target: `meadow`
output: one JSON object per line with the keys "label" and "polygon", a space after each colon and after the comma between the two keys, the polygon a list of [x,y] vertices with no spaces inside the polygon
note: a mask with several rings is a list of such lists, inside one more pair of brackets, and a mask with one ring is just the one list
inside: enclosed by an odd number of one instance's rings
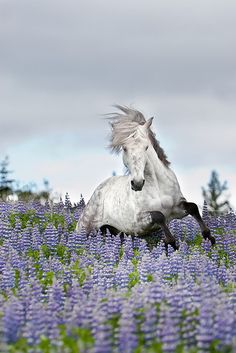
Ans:
{"label": "meadow", "polygon": [[236,216],[233,211],[221,217],[210,217],[205,204],[203,211],[203,217],[216,239],[216,245],[212,248],[209,242],[202,239],[198,225],[191,217],[171,222],[169,227],[181,246],[178,252],[169,247],[167,255],[160,235],[147,240],[126,236],[122,242],[120,237],[104,236],[99,232],[88,237],[84,232],[76,234],[75,227],[84,206],[83,199],[76,207],[72,207],[67,194],[65,201],[55,204],[31,202],[0,203],[0,353],[174,353],[200,353],[204,352],[221,353],[236,353]]}

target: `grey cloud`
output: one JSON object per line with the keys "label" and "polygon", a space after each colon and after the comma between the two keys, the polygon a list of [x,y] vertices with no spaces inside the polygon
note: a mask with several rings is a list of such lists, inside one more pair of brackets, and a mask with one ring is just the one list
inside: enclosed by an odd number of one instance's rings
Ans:
{"label": "grey cloud", "polygon": [[0,38],[1,46],[0,69],[0,145],[1,149],[13,144],[18,144],[31,137],[47,134],[54,136],[70,132],[89,137],[82,142],[89,147],[90,142],[106,145],[109,128],[99,115],[113,109],[109,106],[114,103],[133,105],[148,115],[159,115],[156,124],[163,147],[167,146],[171,159],[182,166],[184,161],[188,167],[203,163],[231,163],[236,152],[233,135],[228,136],[235,128],[235,119],[236,107],[234,101],[236,90],[236,74],[234,37],[236,30],[236,1],[189,1],[151,0],[144,2],[122,0],[118,1],[98,0],[77,1],[73,0],[65,1],[43,0],[39,2],[13,0],[0,2]]}
{"label": "grey cloud", "polygon": [[138,93],[174,94],[181,92],[185,94],[195,94],[199,92],[208,92],[230,94],[235,91],[234,81],[235,77],[235,58],[236,50],[232,43],[236,27],[233,16],[236,6],[233,1],[227,1],[221,6],[212,1],[197,2],[185,1],[178,2],[170,1],[158,3],[154,0],[143,3],[121,1],[117,2],[99,1],[70,1],[66,3],[51,1],[32,4],[28,1],[19,2],[13,1],[5,5],[4,19],[2,17],[2,48],[4,53],[1,66],[4,72],[14,73],[21,83],[38,89],[71,90],[102,90],[106,92],[110,90]]}

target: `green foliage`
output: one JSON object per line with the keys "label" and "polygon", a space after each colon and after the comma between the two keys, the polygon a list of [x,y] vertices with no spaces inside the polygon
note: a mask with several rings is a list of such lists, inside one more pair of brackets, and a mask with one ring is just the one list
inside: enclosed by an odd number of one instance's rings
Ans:
{"label": "green foliage", "polygon": [[123,246],[121,246],[119,254],[119,259],[122,259],[124,252],[124,250]]}
{"label": "green foliage", "polygon": [[145,351],[143,349],[143,353],[145,352],[147,353],[163,353],[162,347],[162,343],[158,342],[153,342],[155,343],[152,343],[150,347],[146,350],[145,348]]}
{"label": "green foliage", "polygon": [[203,239],[202,235],[200,233],[196,235],[193,242],[193,245],[199,247],[201,246]]}
{"label": "green foliage", "polygon": [[15,288],[17,289],[19,286],[20,277],[20,273],[19,269],[15,269]]}
{"label": "green foliage", "polygon": [[8,352],[11,353],[28,353],[30,348],[26,339],[27,338],[21,338],[14,344],[8,345]]}
{"label": "green foliage", "polygon": [[[80,353],[85,352],[93,346],[94,340],[90,330],[83,328],[78,327],[74,328],[68,333],[64,325],[60,325],[60,336],[62,343],[63,341],[63,345],[60,349],[60,352],[73,353]],[[7,345],[7,353],[30,353],[34,352],[47,353],[58,353],[59,351],[57,347],[53,346],[48,337],[42,336],[39,344],[35,346],[30,345],[27,341],[27,339],[23,338],[19,339],[16,343]]]}
{"label": "green foliage", "polygon": [[41,282],[42,284],[44,289],[45,289],[53,284],[54,272],[50,271],[51,272],[47,272],[43,278],[42,277]]}
{"label": "green foliage", "polygon": [[138,268],[134,269],[134,271],[129,274],[129,278],[130,278],[128,285],[128,287],[129,289],[133,287],[138,283],[139,283],[140,279],[138,269],[136,269]]}
{"label": "green foliage", "polygon": [[147,277],[147,282],[152,282],[153,280],[153,275],[152,274],[148,274]]}
{"label": "green foliage", "polygon": [[94,340],[90,330],[83,328],[78,327],[76,328],[71,329],[71,333],[68,333],[65,327],[66,326],[61,325],[60,327],[61,331],[60,334],[62,338],[64,348],[67,349],[66,352],[71,353],[78,353],[83,352],[87,350],[93,346],[94,342]]}
{"label": "green foliage", "polygon": [[36,262],[39,260],[39,251],[37,250],[30,249],[29,251],[28,249],[27,256],[30,257]]}
{"label": "green foliage", "polygon": [[16,221],[20,221],[21,223],[21,227],[24,228],[30,223],[32,225],[41,223],[40,222],[40,220],[37,216],[36,218],[35,212],[34,210],[30,210],[24,213],[16,212],[11,213],[9,216],[9,220],[12,227],[15,227],[16,223]]}
{"label": "green foliage", "polygon": [[51,252],[49,248],[46,244],[43,244],[41,247],[41,249],[44,255],[48,260],[49,256],[50,258]]}
{"label": "green foliage", "polygon": [[88,274],[91,273],[91,269],[89,267],[85,268],[81,268],[79,265],[79,261],[76,261],[72,268],[73,271],[77,278],[80,285],[81,286],[83,285],[84,281],[85,281]]}
{"label": "green foliage", "polygon": [[51,353],[52,351],[52,346],[49,338],[48,338],[44,336],[43,337],[42,335],[41,340],[38,346],[42,353]]}

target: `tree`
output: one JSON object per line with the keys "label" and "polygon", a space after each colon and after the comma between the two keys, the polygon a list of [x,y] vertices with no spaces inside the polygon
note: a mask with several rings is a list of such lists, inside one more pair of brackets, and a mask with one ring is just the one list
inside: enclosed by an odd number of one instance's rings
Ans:
{"label": "tree", "polygon": [[36,183],[32,182],[22,186],[21,187],[20,183],[15,181],[15,179],[12,179],[8,176],[13,172],[8,169],[9,162],[9,158],[5,157],[4,161],[0,161],[0,200],[6,201],[9,195],[15,196],[18,200],[25,201],[30,201],[37,200],[43,203],[50,199],[52,190],[49,185],[49,181],[45,178],[43,182],[44,186],[43,190],[38,190]]}
{"label": "tree", "polygon": [[0,199],[4,200],[8,197],[7,196],[13,193],[13,186],[12,186],[15,180],[10,178],[9,175],[10,174],[13,172],[8,169],[9,161],[9,159],[7,155],[4,160],[0,162]]}
{"label": "tree", "polygon": [[229,202],[226,198],[225,200],[226,195],[224,196],[225,191],[228,190],[227,181],[225,181],[222,183],[220,182],[218,174],[214,169],[211,174],[210,180],[208,184],[208,188],[206,190],[203,186],[202,188],[202,192],[204,200],[208,203],[209,213],[213,215],[219,215],[225,213],[229,211],[231,207]]}
{"label": "tree", "polygon": [[21,187],[20,186],[15,190],[15,194],[17,195],[18,200],[25,201],[39,201],[44,203],[45,202],[50,199],[50,194],[52,190],[49,185],[49,181],[47,179],[43,179],[44,189],[39,191],[37,186],[36,183],[32,182],[25,185]]}

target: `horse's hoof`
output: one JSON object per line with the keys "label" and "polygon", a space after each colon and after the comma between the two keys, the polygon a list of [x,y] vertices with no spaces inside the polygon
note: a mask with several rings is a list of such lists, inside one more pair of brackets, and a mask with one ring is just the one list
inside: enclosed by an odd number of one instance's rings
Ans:
{"label": "horse's hoof", "polygon": [[176,250],[179,250],[179,246],[180,245],[176,244],[176,242],[170,244],[176,252]]}
{"label": "horse's hoof", "polygon": [[211,236],[208,238],[211,242],[211,244],[213,247],[216,243],[215,237]]}
{"label": "horse's hoof", "polygon": [[205,240],[208,239],[211,241],[212,246],[215,245],[216,242],[215,237],[212,236],[210,230],[208,229],[204,230],[202,233],[203,237]]}
{"label": "horse's hoof", "polygon": [[208,239],[210,239],[211,235],[210,229],[206,229],[202,231],[202,235],[205,240]]}
{"label": "horse's hoof", "polygon": [[165,242],[165,246],[167,251],[168,249],[168,245],[170,245],[175,251],[178,250],[179,250],[179,245],[175,242],[177,241],[172,241],[170,242]]}

